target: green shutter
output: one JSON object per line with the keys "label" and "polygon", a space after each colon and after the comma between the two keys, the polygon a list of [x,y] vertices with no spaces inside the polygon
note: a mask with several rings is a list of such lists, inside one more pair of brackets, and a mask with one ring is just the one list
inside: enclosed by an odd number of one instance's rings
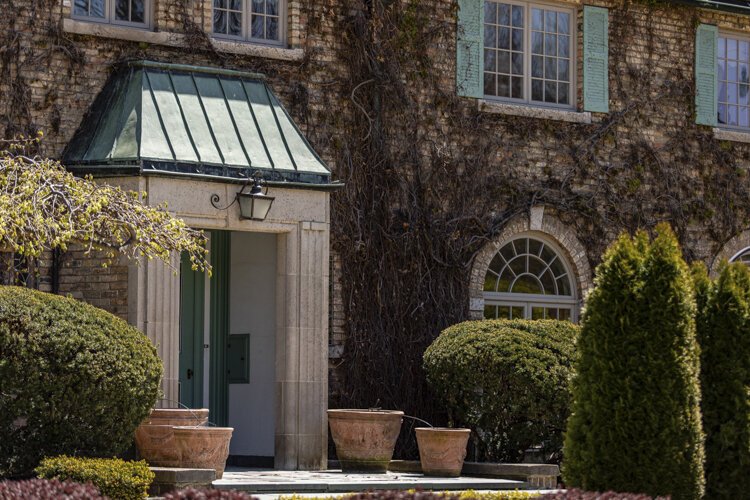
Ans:
{"label": "green shutter", "polygon": [[717,98],[716,94],[717,82],[717,54],[718,30],[716,26],[702,24],[697,27],[696,35],[695,64],[695,78],[696,94],[695,98],[696,108],[696,123],[711,126],[717,126]]}
{"label": "green shutter", "polygon": [[609,95],[608,90],[609,79],[608,72],[608,9],[590,6],[584,6],[583,31],[583,39],[584,101],[584,110],[595,112],[608,112]]}
{"label": "green shutter", "polygon": [[483,96],[483,0],[458,0],[457,37],[456,70],[457,94],[463,96],[479,98]]}

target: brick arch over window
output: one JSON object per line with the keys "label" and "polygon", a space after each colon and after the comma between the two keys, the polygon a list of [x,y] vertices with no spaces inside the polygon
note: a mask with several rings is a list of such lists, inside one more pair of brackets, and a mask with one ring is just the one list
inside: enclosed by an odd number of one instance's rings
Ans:
{"label": "brick arch over window", "polygon": [[556,249],[570,268],[576,290],[574,295],[578,300],[579,310],[583,298],[592,285],[592,278],[591,269],[583,246],[578,239],[574,231],[542,207],[533,207],[529,213],[513,217],[495,238],[477,253],[473,262],[470,281],[470,319],[482,319],[484,308],[484,281],[491,262],[500,249],[508,242],[522,235],[533,239],[536,234],[539,239],[551,241],[556,245]]}
{"label": "brick arch over window", "polygon": [[732,238],[727,242],[723,246],[712,262],[710,268],[711,274],[714,275],[717,273],[720,262],[725,259],[729,261],[737,260],[742,254],[750,249],[750,230],[745,230]]}

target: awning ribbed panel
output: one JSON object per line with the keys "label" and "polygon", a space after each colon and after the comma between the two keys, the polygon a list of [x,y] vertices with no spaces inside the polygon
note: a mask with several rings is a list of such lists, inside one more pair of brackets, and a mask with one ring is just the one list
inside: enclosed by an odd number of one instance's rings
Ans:
{"label": "awning ribbed panel", "polygon": [[216,69],[140,61],[123,65],[110,78],[63,154],[63,161],[71,170],[96,173],[180,173],[198,176],[205,175],[239,178],[260,170],[265,179],[319,184],[330,184],[330,171],[314,151],[262,77],[254,74]]}

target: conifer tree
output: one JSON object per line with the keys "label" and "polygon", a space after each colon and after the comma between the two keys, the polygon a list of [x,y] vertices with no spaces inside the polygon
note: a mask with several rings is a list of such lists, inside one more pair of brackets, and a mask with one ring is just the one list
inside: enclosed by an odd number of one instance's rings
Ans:
{"label": "conifer tree", "polygon": [[703,452],[700,414],[699,355],[695,334],[695,303],[692,280],[675,236],[667,225],[658,225],[652,242],[643,231],[633,238],[623,235],[608,249],[597,271],[595,287],[588,299],[583,317],[576,377],[573,384],[573,409],[568,424],[565,444],[564,477],[568,486],[589,490],[643,493],[655,496],[671,495],[674,500],[702,498],[703,490]]}

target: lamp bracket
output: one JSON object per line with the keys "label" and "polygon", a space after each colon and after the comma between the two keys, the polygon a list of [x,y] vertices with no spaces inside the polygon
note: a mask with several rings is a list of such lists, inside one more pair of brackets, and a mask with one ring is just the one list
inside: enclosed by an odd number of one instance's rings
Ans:
{"label": "lamp bracket", "polygon": [[237,202],[238,198],[236,196],[230,204],[225,207],[221,207],[219,204],[221,198],[217,193],[216,195],[215,193],[211,195],[210,201],[213,207],[217,209],[218,210],[227,210]]}

